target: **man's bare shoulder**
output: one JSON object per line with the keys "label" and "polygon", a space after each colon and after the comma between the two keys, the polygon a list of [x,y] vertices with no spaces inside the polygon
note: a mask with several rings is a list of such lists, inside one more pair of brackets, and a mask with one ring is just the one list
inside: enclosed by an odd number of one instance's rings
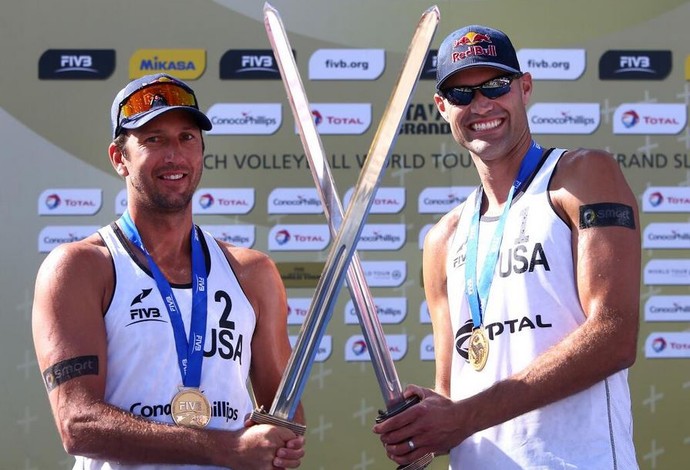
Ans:
{"label": "man's bare shoulder", "polygon": [[425,249],[437,247],[446,245],[456,230],[462,213],[466,204],[464,202],[447,213],[430,229],[425,238],[424,245]]}
{"label": "man's bare shoulder", "polygon": [[51,269],[54,270],[59,270],[67,268],[75,268],[82,272],[94,270],[99,270],[106,266],[112,266],[112,259],[110,253],[102,239],[98,233],[95,233],[79,241],[61,244],[52,250],[48,255],[42,264],[41,270]]}

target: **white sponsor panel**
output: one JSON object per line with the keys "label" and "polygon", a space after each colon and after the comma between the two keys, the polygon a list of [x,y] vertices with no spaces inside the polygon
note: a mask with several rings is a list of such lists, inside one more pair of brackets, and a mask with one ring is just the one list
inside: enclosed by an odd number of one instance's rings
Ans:
{"label": "white sponsor panel", "polygon": [[316,188],[304,188],[300,187],[292,188],[284,188],[283,187],[272,190],[268,197],[268,214],[318,214],[323,213],[323,207]]}
{"label": "white sponsor panel", "polygon": [[652,259],[644,266],[644,285],[690,285],[690,259]]}
{"label": "white sponsor panel", "polygon": [[305,297],[301,297],[297,298],[287,298],[288,309],[287,324],[290,325],[302,325],[306,318],[311,302],[311,298]]}
{"label": "white sponsor panel", "polygon": [[526,49],[517,50],[517,56],[522,72],[529,72],[534,80],[576,80],[582,76],[586,67],[586,49]]}
{"label": "white sponsor panel", "polygon": [[690,332],[653,332],[648,335],[645,342],[645,357],[649,359],[664,358],[690,358]]}
{"label": "white sponsor panel", "polygon": [[223,225],[199,225],[202,229],[208,232],[215,238],[221,241],[240,247],[251,248],[255,242],[255,225],[237,225],[225,224]]}
{"label": "white sponsor panel", "polygon": [[205,133],[209,135],[272,135],[282,126],[282,103],[216,103],[210,107],[206,114],[212,123],[213,128]]}
{"label": "white sponsor panel", "polygon": [[[319,134],[324,135],[343,135],[352,134],[357,135],[365,133],[371,125],[372,109],[371,103],[312,103],[311,108],[312,114]],[[299,132],[295,123],[295,134]]]}
{"label": "white sponsor panel", "polygon": [[690,249],[690,223],[651,223],[645,227],[643,238],[643,248],[648,249]]}
{"label": "white sponsor panel", "polygon": [[435,361],[435,351],[433,339],[433,334],[429,334],[423,338],[420,344],[420,359],[423,361]]}
{"label": "white sponsor panel", "polygon": [[[369,351],[363,336],[361,335],[353,335],[346,341],[344,353],[346,362],[362,362],[371,360]],[[391,359],[395,361],[402,359],[407,354],[407,335],[403,334],[393,334],[389,335],[385,335],[385,340],[388,347]]]}
{"label": "white sponsor panel", "polygon": [[[374,196],[369,213],[374,214],[393,214],[401,212],[406,203],[406,195],[405,188],[399,187],[379,187]],[[347,191],[343,199],[343,204],[344,210],[346,210],[354,193],[354,187],[350,187]]]}
{"label": "white sponsor panel", "polygon": [[[332,335],[324,335],[321,339],[314,358],[314,362],[324,362],[331,356],[332,352]],[[297,335],[289,335],[289,341],[292,348],[294,348],[296,344],[298,337]]]}
{"label": "white sponsor panel", "polygon": [[673,212],[690,213],[690,190],[686,187],[660,187],[650,187],[645,190],[642,197],[643,204],[642,208],[644,212]]}
{"label": "white sponsor panel", "polygon": [[615,110],[613,118],[613,134],[651,134],[674,135],[680,133],[685,127],[687,123],[687,105],[678,103],[623,103]]}
{"label": "white sponsor panel", "polygon": [[385,67],[385,49],[318,49],[310,56],[308,76],[310,80],[375,80],[381,76]]}
{"label": "white sponsor panel", "polygon": [[536,103],[528,109],[528,119],[530,130],[535,134],[592,134],[600,125],[600,103]]}
{"label": "white sponsor panel", "polygon": [[405,244],[406,238],[406,224],[366,224],[363,228],[356,249],[363,251],[377,250],[384,251],[399,250]]}
{"label": "white sponsor panel", "polygon": [[644,311],[644,318],[646,322],[686,322],[690,321],[690,295],[661,295],[659,296],[652,296],[645,302]]}
{"label": "white sponsor panel", "polygon": [[38,251],[41,253],[47,253],[51,251],[56,247],[64,243],[74,242],[82,240],[95,232],[101,227],[93,225],[86,226],[47,226],[42,229],[38,236]]}
{"label": "white sponsor panel", "polygon": [[425,224],[427,225],[423,226],[419,233],[418,240],[418,246],[420,250],[422,250],[424,246],[424,241],[426,236],[429,231],[434,225],[435,224]]}
{"label": "white sponsor panel", "polygon": [[[404,297],[376,297],[372,299],[375,305],[378,317],[381,324],[399,324],[406,318],[407,312],[407,299]],[[354,302],[350,299],[346,305],[344,311],[344,318],[345,324],[358,324],[359,322]]]}
{"label": "white sponsor panel", "polygon": [[116,215],[122,215],[127,208],[127,193],[126,189],[122,189],[116,196],[115,201],[115,205],[114,210]]}
{"label": "white sponsor panel", "polygon": [[465,201],[470,194],[475,188],[474,186],[445,186],[443,187],[427,187],[420,192],[418,199],[418,212],[421,214],[445,213],[452,209],[461,203]]}
{"label": "white sponsor panel", "polygon": [[330,241],[330,236],[329,227],[325,224],[278,224],[269,231],[268,238],[268,244],[269,250],[276,251],[319,251],[324,249]]}
{"label": "white sponsor panel", "polygon": [[88,188],[64,188],[62,189],[46,189],[40,194],[37,203],[38,215],[94,215],[100,210],[102,203],[102,189]]}
{"label": "white sponsor panel", "polygon": [[255,188],[200,188],[195,193],[193,197],[192,204],[193,214],[203,215],[206,214],[247,214],[253,209],[255,202]]}
{"label": "white sponsor panel", "polygon": [[421,302],[420,306],[419,315],[420,323],[423,324],[431,324],[430,312],[429,311],[428,304],[426,300],[425,300]]}
{"label": "white sponsor panel", "polygon": [[362,261],[362,266],[367,283],[371,287],[397,287],[401,285],[405,282],[407,274],[407,261]]}

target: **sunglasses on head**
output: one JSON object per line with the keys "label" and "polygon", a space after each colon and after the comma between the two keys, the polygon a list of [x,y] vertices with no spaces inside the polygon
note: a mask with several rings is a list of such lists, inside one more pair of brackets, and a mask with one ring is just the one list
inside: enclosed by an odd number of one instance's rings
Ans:
{"label": "sunglasses on head", "polygon": [[463,86],[451,87],[440,90],[440,95],[444,97],[450,104],[457,106],[464,106],[470,104],[474,96],[475,89],[477,90],[484,96],[490,99],[495,99],[506,94],[510,91],[512,81],[522,76],[522,72],[490,79],[478,85],[472,86]]}
{"label": "sunglasses on head", "polygon": [[141,113],[143,113],[155,108],[165,106],[186,106],[198,109],[198,104],[194,92],[190,89],[177,82],[172,81],[167,78],[163,77],[153,82],[145,85],[135,91],[122,101],[119,107],[117,122],[121,124],[124,120],[128,120]]}

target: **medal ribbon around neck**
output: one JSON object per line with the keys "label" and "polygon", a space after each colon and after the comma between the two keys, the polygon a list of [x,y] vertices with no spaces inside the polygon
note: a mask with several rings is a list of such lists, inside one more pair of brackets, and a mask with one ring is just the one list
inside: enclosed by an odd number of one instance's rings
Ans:
{"label": "medal ribbon around neck", "polygon": [[125,211],[119,221],[124,232],[130,241],[143,252],[147,259],[152,273],[169,315],[173,331],[183,386],[196,388],[200,386],[207,318],[207,278],[205,260],[200,241],[198,232],[192,225],[191,234],[192,274],[192,313],[190,323],[189,339],[185,338],[183,320],[171,286],[146,249],[128,211]]}
{"label": "medal ribbon around neck", "polygon": [[486,308],[489,293],[497,261],[508,212],[510,208],[514,194],[522,189],[527,180],[534,171],[539,163],[542,153],[542,148],[533,140],[530,147],[522,161],[517,177],[511,186],[504,208],[494,232],[478,283],[477,280],[477,264],[479,223],[483,193],[480,187],[475,197],[475,207],[470,226],[467,244],[467,248],[465,272],[465,291],[467,295],[472,317],[473,325],[475,329],[482,325],[482,307]]}

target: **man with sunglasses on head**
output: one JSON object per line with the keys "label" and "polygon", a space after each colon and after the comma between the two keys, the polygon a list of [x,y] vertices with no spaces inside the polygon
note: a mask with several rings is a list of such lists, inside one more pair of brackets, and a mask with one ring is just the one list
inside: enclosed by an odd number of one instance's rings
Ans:
{"label": "man with sunglasses on head", "polygon": [[[213,126],[200,110],[193,90],[172,76],[157,74],[133,80],[116,95],[111,111],[113,138],[107,153],[116,172],[126,181],[127,209],[121,218],[81,241],[62,245],[53,250],[42,264],[37,277],[33,311],[33,334],[38,360],[62,442],[67,452],[76,456],[75,469],[136,469],[140,470],[221,468],[248,469],[297,468],[304,454],[304,439],[289,428],[245,421],[253,408],[248,382],[259,405],[272,402],[291,352],[286,327],[287,306],[285,290],[275,265],[265,254],[216,240],[193,223],[191,200],[203,173],[203,133]],[[297,409],[296,421],[304,423],[302,408]]]}
{"label": "man with sunglasses on head", "polygon": [[598,150],[544,149],[530,135],[526,109],[533,85],[530,73],[522,73],[511,41],[503,32],[474,24],[451,33],[442,43],[438,52],[436,106],[450,125],[454,139],[470,153],[482,184],[464,202],[445,215],[426,236],[423,255],[424,288],[433,324],[436,371],[435,390],[410,385],[404,393],[421,397],[421,403],[375,426],[390,458],[403,466],[428,453],[449,453],[450,469],[637,469],[632,436],[632,422],[627,370],[635,361],[637,343],[641,252],[636,200],[611,154]]}

